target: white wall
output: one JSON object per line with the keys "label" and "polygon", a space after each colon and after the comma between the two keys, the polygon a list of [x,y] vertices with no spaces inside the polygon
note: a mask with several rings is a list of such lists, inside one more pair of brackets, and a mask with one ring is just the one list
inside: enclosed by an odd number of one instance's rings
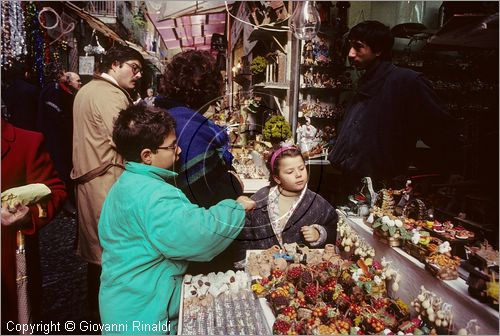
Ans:
{"label": "white wall", "polygon": [[364,20],[377,20],[391,27],[401,23],[412,22],[416,22],[423,23],[428,29],[436,29],[438,26],[438,11],[443,1],[351,1],[351,5],[348,16],[348,24],[350,28]]}

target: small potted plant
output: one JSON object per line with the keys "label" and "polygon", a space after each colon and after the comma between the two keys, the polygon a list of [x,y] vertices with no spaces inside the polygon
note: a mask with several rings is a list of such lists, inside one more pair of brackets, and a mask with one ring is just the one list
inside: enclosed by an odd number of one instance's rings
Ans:
{"label": "small potted plant", "polygon": [[252,61],[250,65],[250,69],[252,76],[253,74],[254,83],[258,83],[264,81],[265,79],[265,72],[267,65],[267,61],[264,57],[260,56],[256,56]]}
{"label": "small potted plant", "polygon": [[265,122],[264,127],[262,132],[264,140],[270,141],[273,145],[273,146],[277,145],[281,142],[286,141],[291,135],[291,130],[289,125],[285,118],[281,115],[277,115],[272,117]]}
{"label": "small potted plant", "polygon": [[385,216],[377,218],[372,225],[374,235],[381,241],[391,246],[400,246],[401,242],[401,239],[409,239],[409,232],[405,228],[401,219],[396,217],[392,217],[385,215]]}

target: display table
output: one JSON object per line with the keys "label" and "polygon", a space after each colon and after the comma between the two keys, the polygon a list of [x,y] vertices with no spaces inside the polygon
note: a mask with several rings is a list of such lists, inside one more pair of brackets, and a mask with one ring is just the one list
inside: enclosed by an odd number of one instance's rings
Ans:
{"label": "display table", "polygon": [[[181,308],[179,318],[179,334],[240,334],[269,334],[272,329],[275,318],[266,299],[262,298],[258,299],[250,290],[251,273],[255,275],[255,270],[239,271],[231,271],[192,276],[186,275],[183,281]],[[418,296],[422,285],[439,297],[446,303],[452,305],[453,319],[452,330],[456,333],[460,328],[465,328],[469,321],[475,320],[480,328],[477,333],[483,335],[499,335],[499,312],[469,295],[467,283],[462,279],[442,281],[436,278],[426,270],[422,263],[399,248],[393,248],[376,239],[373,235],[371,228],[364,223],[362,218],[338,211],[346,224],[355,231],[357,235],[375,250],[375,258],[380,260],[383,256],[401,276],[398,292],[392,292],[392,298],[399,298],[408,304]],[[209,301],[203,297],[208,293],[213,295]],[[247,251],[247,265],[249,258],[249,253],[253,251]],[[415,317],[415,312],[412,308],[411,314]]]}
{"label": "display table", "polygon": [[266,322],[268,318],[264,317],[265,311],[261,308],[267,308],[256,297],[250,289],[250,280],[243,271],[234,272],[230,270],[224,273],[220,272],[193,276],[186,274],[183,278],[181,293],[181,299],[179,315],[178,334],[191,335],[236,335],[240,334],[247,335],[260,335],[269,334],[272,329]]}
{"label": "display table", "polygon": [[252,195],[260,189],[268,185],[269,185],[269,180],[265,179],[252,179],[242,178],[242,180],[244,187],[244,191],[243,189],[244,194],[248,194]]}
{"label": "display table", "polygon": [[455,330],[466,326],[469,320],[475,319],[481,328],[479,334],[495,335],[499,335],[499,312],[487,305],[480,302],[468,294],[468,287],[465,281],[461,279],[443,281],[436,278],[427,271],[422,263],[399,248],[393,248],[379,241],[373,236],[371,228],[364,224],[363,219],[359,217],[342,214],[349,225],[369,244],[375,248],[377,258],[385,257],[388,260],[392,260],[394,268],[398,269],[402,277],[400,288],[396,294],[405,302],[410,302],[418,295],[421,284],[439,296],[446,302],[453,306]]}

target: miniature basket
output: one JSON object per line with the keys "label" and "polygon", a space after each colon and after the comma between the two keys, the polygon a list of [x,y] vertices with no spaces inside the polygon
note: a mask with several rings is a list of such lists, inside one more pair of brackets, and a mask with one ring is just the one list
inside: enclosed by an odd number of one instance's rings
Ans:
{"label": "miniature basket", "polygon": [[426,263],[425,268],[432,274],[436,277],[442,280],[454,280],[458,278],[458,272],[456,267],[440,267],[436,265],[430,263]]}
{"label": "miniature basket", "polygon": [[423,246],[418,244],[414,244],[409,240],[404,240],[403,243],[402,249],[409,254],[414,257],[418,260],[423,263],[425,263],[425,260],[428,255],[428,253],[427,249]]}
{"label": "miniature basket", "polygon": [[373,283],[371,287],[371,295],[374,296],[380,296],[385,297],[387,294],[387,290],[386,283],[387,282],[383,281],[381,283],[377,285],[378,284]]}
{"label": "miniature basket", "polygon": [[401,246],[401,239],[399,238],[391,237],[386,234],[386,233],[379,229],[373,229],[373,234],[377,240],[392,247],[397,247]]}

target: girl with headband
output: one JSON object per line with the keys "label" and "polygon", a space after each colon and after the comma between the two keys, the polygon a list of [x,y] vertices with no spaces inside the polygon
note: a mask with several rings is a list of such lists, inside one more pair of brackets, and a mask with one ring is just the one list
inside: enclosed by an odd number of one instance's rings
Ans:
{"label": "girl with headband", "polygon": [[262,188],[251,197],[257,204],[254,210],[246,214],[245,225],[239,236],[233,243],[234,258],[236,267],[241,266],[248,249],[266,249],[276,245],[283,249],[285,243],[297,243],[306,245],[312,248],[322,248],[328,243],[335,244],[338,215],[332,205],[321,196],[307,188],[308,172],[302,154],[296,146],[288,146],[275,150],[268,161],[268,166],[270,173],[270,186]]}

